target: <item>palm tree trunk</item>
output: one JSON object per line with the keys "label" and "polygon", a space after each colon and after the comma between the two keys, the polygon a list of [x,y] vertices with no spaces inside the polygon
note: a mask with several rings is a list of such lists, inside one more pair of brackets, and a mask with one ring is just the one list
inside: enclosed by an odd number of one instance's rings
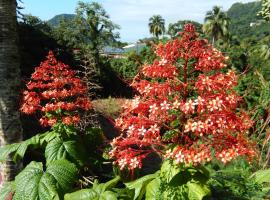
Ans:
{"label": "palm tree trunk", "polygon": [[[19,98],[20,78],[20,74],[19,55],[17,41],[17,28],[16,5],[16,0],[1,0],[0,3],[0,146],[20,141],[22,138],[22,130],[20,121],[19,106],[18,102]],[[14,163],[10,157],[8,160],[0,166],[0,184],[6,181],[12,180],[16,174],[19,165]]]}
{"label": "palm tree trunk", "polygon": [[213,35],[212,40],[212,44],[214,47],[215,41],[215,37]]}

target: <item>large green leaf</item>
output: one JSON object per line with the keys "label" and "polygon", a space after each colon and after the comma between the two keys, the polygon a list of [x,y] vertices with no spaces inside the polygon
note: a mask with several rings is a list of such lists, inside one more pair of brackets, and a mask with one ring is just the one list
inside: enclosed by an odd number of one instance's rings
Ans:
{"label": "large green leaf", "polygon": [[159,173],[154,173],[156,174],[152,174],[144,176],[136,180],[131,182],[125,183],[126,187],[132,190],[133,188],[135,191],[134,200],[138,200],[142,199],[145,193],[147,184],[151,181],[158,176]]}
{"label": "large green leaf", "polygon": [[173,178],[173,177],[181,172],[181,168],[177,165],[173,164],[174,163],[170,160],[165,160],[162,165],[161,168],[160,172],[160,176],[161,176],[165,178],[167,183],[169,183]]}
{"label": "large green leaf", "polygon": [[84,189],[71,193],[65,194],[64,199],[65,200],[91,200],[89,199],[93,200],[97,200],[99,199],[99,195],[95,190],[91,189]]}
{"label": "large green leaf", "polygon": [[254,177],[255,182],[260,184],[263,183],[269,183],[270,181],[270,169],[265,169],[267,170],[260,170],[254,173],[251,177]]}
{"label": "large green leaf", "polygon": [[100,196],[99,200],[117,200],[118,198],[117,199],[117,194],[111,191],[106,191],[104,192],[103,192]]}
{"label": "large green leaf", "polygon": [[47,163],[49,163],[56,160],[62,159],[66,159],[72,161],[76,163],[80,166],[82,166],[84,162],[86,155],[86,153],[82,147],[82,145],[76,140],[72,140],[72,139],[65,141],[62,139],[58,137],[56,137],[47,145],[45,151],[45,155]]}
{"label": "large green leaf", "polygon": [[76,170],[75,166],[71,163],[65,160],[60,160],[52,162],[44,173],[43,169],[43,164],[38,162],[32,162],[20,173],[16,176],[15,181],[15,191],[14,200],[54,200],[59,199],[59,192],[65,192],[70,189],[76,179]]}
{"label": "large green leaf", "polygon": [[192,182],[188,182],[187,184],[188,190],[188,194],[189,200],[201,200],[206,196],[210,194],[210,192],[209,188],[205,185],[203,185],[199,183]]}
{"label": "large green leaf", "polygon": [[117,195],[115,192],[109,191],[111,189],[119,182],[120,178],[119,176],[118,176],[113,179],[105,183],[98,184],[98,182],[96,181],[91,189],[83,189],[72,193],[66,194],[64,199],[67,200],[110,200],[117,200]]}
{"label": "large green leaf", "polygon": [[27,149],[31,146],[35,148],[42,146],[46,141],[46,143],[48,142],[57,135],[56,134],[55,132],[47,132],[43,134],[38,134],[29,139],[19,143],[15,143],[1,147],[0,150],[0,162],[2,162],[6,160],[7,156],[13,153],[13,160],[15,161],[24,157],[24,155]]}
{"label": "large green leaf", "polygon": [[158,199],[157,196],[158,194],[159,196],[159,189],[161,182],[159,178],[156,178],[152,180],[146,187],[146,191],[145,200],[149,200]]}
{"label": "large green leaf", "polygon": [[102,192],[104,192],[104,191],[112,189],[120,180],[120,176],[116,176],[115,178],[103,184],[102,188]]}
{"label": "large green leaf", "polygon": [[68,191],[72,186],[74,182],[77,178],[77,169],[74,164],[73,164],[66,160],[58,160],[51,162],[48,166],[46,172],[50,174],[56,181],[58,188],[59,188],[64,192]]}

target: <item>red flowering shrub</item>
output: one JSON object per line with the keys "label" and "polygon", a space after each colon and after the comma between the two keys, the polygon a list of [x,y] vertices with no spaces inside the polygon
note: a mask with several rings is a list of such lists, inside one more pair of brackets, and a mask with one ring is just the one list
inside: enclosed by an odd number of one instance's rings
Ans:
{"label": "red flowering shrub", "polygon": [[216,49],[205,40],[198,38],[193,25],[187,24],[180,38],[168,42],[157,46],[156,53],[159,58],[153,64],[144,66],[141,71],[136,77],[132,85],[140,94],[131,101],[127,102],[121,115],[116,121],[116,126],[122,131],[121,135],[113,140],[112,145],[113,148],[110,153],[111,157],[115,159],[115,163],[122,169],[126,168],[130,170],[142,167],[142,160],[151,153],[155,152],[166,158],[172,158],[177,163],[183,163],[196,165],[208,162],[215,158],[226,163],[239,156],[246,156],[249,160],[256,154],[251,145],[244,136],[253,123],[244,111],[237,111],[237,104],[241,98],[233,91],[233,87],[237,85],[237,78],[234,72],[230,70],[224,73],[225,63],[227,58],[223,56],[221,52]]}
{"label": "red flowering shrub", "polygon": [[46,126],[51,126],[58,122],[61,122],[68,125],[72,124],[76,124],[80,119],[79,114],[81,110],[88,110],[91,108],[91,104],[89,100],[86,95],[87,91],[86,85],[77,77],[75,71],[71,70],[68,66],[56,60],[54,56],[52,51],[50,51],[45,61],[35,68],[35,72],[32,74],[31,79],[27,84],[27,90],[23,94],[23,103],[21,107],[21,111],[26,114],[31,114],[39,112],[42,116],[40,120],[41,125]]}

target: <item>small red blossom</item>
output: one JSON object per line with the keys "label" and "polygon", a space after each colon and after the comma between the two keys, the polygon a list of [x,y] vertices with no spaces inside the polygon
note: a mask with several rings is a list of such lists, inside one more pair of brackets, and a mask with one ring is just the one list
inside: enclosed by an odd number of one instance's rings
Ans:
{"label": "small red blossom", "polygon": [[238,112],[237,105],[241,98],[235,93],[233,89],[237,84],[237,77],[234,71],[228,70],[224,74],[227,58],[222,53],[209,44],[206,40],[199,38],[193,25],[187,24],[180,38],[169,41],[165,44],[160,44],[157,46],[156,53],[159,58],[152,64],[144,66],[131,85],[138,91],[139,95],[125,104],[121,116],[117,119],[115,124],[121,132],[120,136],[113,140],[110,155],[115,161],[114,163],[122,169],[126,168],[132,171],[136,168],[141,168],[143,159],[152,153],[157,153],[165,158],[171,158],[177,163],[185,163],[197,165],[209,162],[214,158],[224,163],[226,163],[240,156],[245,156],[250,160],[256,155],[255,151],[252,144],[247,140],[245,135],[253,124],[249,117],[244,111]]}
{"label": "small red blossom", "polygon": [[40,66],[36,67],[34,72],[31,77],[31,80],[26,84],[27,90],[23,94],[23,102],[21,107],[21,111],[26,114],[32,114],[39,112],[43,115],[40,119],[40,124],[43,126],[52,126],[58,122],[62,122],[65,124],[70,125],[78,123],[80,120],[80,116],[79,118],[80,111],[88,110],[92,107],[90,101],[86,95],[87,90],[86,85],[82,82],[80,78],[76,77],[76,73],[67,65],[61,62],[57,61],[54,56],[52,51],[49,51],[47,58],[44,62],[41,62]]}

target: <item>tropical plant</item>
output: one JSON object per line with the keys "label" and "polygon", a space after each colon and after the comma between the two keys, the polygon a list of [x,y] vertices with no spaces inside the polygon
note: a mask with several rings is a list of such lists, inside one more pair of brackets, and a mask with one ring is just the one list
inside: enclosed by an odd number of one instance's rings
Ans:
{"label": "tropical plant", "polygon": [[114,30],[119,29],[119,26],[115,24],[110,20],[109,16],[101,5],[97,2],[87,3],[79,1],[76,10],[76,15],[74,19],[69,22],[63,20],[60,27],[56,28],[56,34],[60,40],[65,40],[62,42],[67,42],[72,45],[74,45],[73,48],[85,49],[93,55],[95,64],[99,64],[99,51],[106,45],[114,43],[119,36],[119,34],[114,32]]}
{"label": "tropical plant", "polygon": [[84,189],[65,195],[65,200],[82,200],[94,199],[98,200],[109,199],[143,200],[141,199],[152,200],[159,200],[166,199],[183,200],[190,199],[197,200],[201,200],[206,196],[210,195],[210,191],[207,184],[209,177],[208,171],[202,167],[196,169],[190,166],[180,166],[168,160],[166,160],[163,164],[160,170],[153,174],[149,174],[142,177],[136,180],[129,182],[124,182],[125,187],[117,187],[117,183],[121,181],[120,177],[118,176],[108,182],[99,184],[95,181],[91,189]]}
{"label": "tropical plant", "polygon": [[253,123],[244,111],[237,112],[237,102],[241,99],[232,88],[237,85],[236,74],[229,69],[226,73],[222,73],[226,65],[225,63],[226,59],[221,53],[203,40],[198,38],[193,25],[187,24],[181,38],[170,41],[165,44],[160,44],[157,48],[156,52],[160,59],[155,60],[153,64],[144,66],[139,74],[135,78],[132,86],[137,89],[140,95],[135,97],[132,101],[127,102],[121,115],[116,121],[116,125],[122,131],[121,135],[113,140],[110,155],[115,160],[115,164],[119,166],[121,170],[127,169],[133,172],[134,170],[143,166],[143,161],[148,155],[155,153],[163,157],[170,158],[179,164],[184,163],[196,166],[210,161],[214,158],[224,163],[226,163],[240,156],[246,156],[250,161],[256,153],[245,135]]}
{"label": "tropical plant", "polygon": [[76,124],[81,120],[79,115],[81,111],[88,111],[91,107],[91,103],[86,95],[87,91],[86,85],[78,78],[73,70],[70,70],[69,66],[57,61],[52,52],[50,50],[46,61],[42,62],[40,66],[36,68],[35,72],[31,75],[31,81],[27,85],[27,90],[24,91],[23,103],[21,109],[22,113],[29,114],[37,113],[41,115],[40,121],[41,125],[46,126],[52,126],[58,122],[62,122],[67,125]]}
{"label": "tropical plant", "polygon": [[[1,16],[0,29],[1,34],[0,45],[1,50],[0,57],[0,82],[1,86],[0,93],[1,109],[0,124],[1,122],[0,131],[0,146],[1,146],[15,142],[19,142],[22,138],[22,131],[19,112],[18,112],[20,80],[20,61],[18,49],[18,42],[16,7],[16,0],[4,0],[0,2],[0,18]],[[0,174],[1,184],[5,182],[13,179],[19,169],[20,163],[15,164],[9,157],[6,162],[1,165],[0,170]]]}
{"label": "tropical plant", "polygon": [[[15,199],[21,200],[28,199],[36,199],[41,200],[50,199],[62,199],[63,195],[70,190],[77,180],[78,171],[84,167],[90,168],[94,166],[93,159],[97,165],[99,152],[96,147],[100,145],[102,135],[99,129],[87,127],[82,134],[76,127],[76,124],[80,122],[80,114],[87,111],[91,108],[91,104],[86,94],[86,86],[79,78],[75,76],[75,71],[71,70],[68,66],[56,60],[51,50],[46,60],[37,67],[31,77],[31,79],[27,84],[27,89],[24,93],[21,111],[27,114],[32,114],[36,113],[40,120],[41,125],[46,126],[52,126],[52,129],[42,134],[38,134],[29,139],[19,143],[14,143],[0,148],[1,156],[0,161],[5,161],[11,153],[12,160],[17,162],[23,158],[28,150],[33,149],[38,150],[42,149],[44,151],[45,167],[42,163],[32,162],[20,173],[15,178],[14,183],[8,185],[1,191],[1,195],[9,195],[13,193]],[[87,155],[88,150],[92,152],[92,155]],[[45,173],[42,168],[46,168]]]}
{"label": "tropical plant", "polygon": [[129,189],[120,189],[114,188],[119,181],[120,181],[120,177],[116,176],[115,178],[105,183],[101,183],[99,184],[96,180],[93,184],[92,188],[88,189],[84,189],[71,193],[66,194],[64,198],[66,200],[89,200],[87,199],[96,200],[104,200],[106,199],[111,200],[115,200],[119,199],[124,200],[129,200],[133,197],[133,192],[128,190]]}
{"label": "tropical plant", "polygon": [[217,40],[226,38],[229,32],[228,28],[229,26],[229,18],[228,18],[226,13],[222,11],[220,7],[216,6],[214,6],[212,10],[207,12],[205,19],[205,23],[203,26],[203,31],[212,38],[212,45],[214,45]]}
{"label": "tropical plant", "polygon": [[162,17],[161,15],[153,15],[149,20],[149,25],[148,23],[150,33],[158,39],[160,35],[164,34],[165,32],[165,21]]}

